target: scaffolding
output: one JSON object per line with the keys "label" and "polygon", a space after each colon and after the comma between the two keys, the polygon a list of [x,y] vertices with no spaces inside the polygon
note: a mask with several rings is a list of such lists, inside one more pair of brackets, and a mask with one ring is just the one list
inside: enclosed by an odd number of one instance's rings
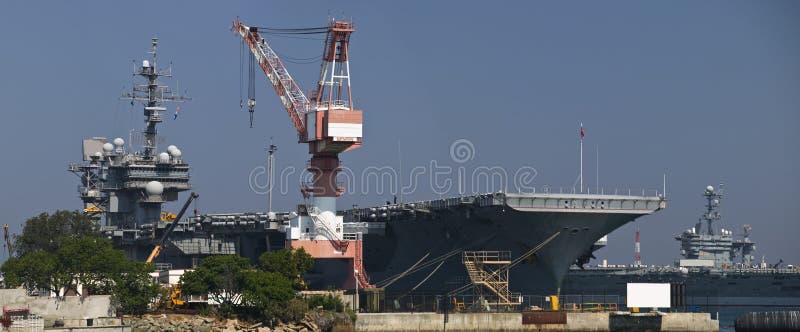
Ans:
{"label": "scaffolding", "polygon": [[496,310],[507,309],[520,305],[520,294],[511,292],[509,288],[509,268],[511,264],[510,251],[463,251],[463,263],[474,287],[475,299],[479,301],[478,305],[482,307],[490,308],[494,306]]}

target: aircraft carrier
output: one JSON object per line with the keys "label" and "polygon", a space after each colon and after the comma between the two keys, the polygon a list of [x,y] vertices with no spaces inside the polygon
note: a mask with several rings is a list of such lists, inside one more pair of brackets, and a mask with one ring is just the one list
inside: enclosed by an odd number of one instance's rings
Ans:
{"label": "aircraft carrier", "polygon": [[[130,135],[129,140],[94,137],[83,140],[83,160],[68,167],[81,180],[78,190],[85,212],[95,217],[106,235],[132,259],[145,260],[166,230],[172,231],[160,255],[155,261],[158,268],[190,268],[209,255],[238,254],[255,262],[262,252],[301,245],[315,256],[315,268],[306,276],[312,289],[384,286],[388,290],[445,292],[469,282],[470,276],[461,258],[465,251],[501,251],[510,258],[526,258],[510,271],[510,287],[514,292],[527,293],[544,288],[556,294],[571,264],[586,259],[597,241],[622,225],[665,208],[667,199],[657,191],[595,191],[542,189],[528,193],[499,192],[415,202],[390,203],[360,209],[321,211],[319,203],[328,200],[304,201],[292,212],[243,212],[193,215],[178,220],[162,209],[162,203],[178,200],[178,194],[191,189],[188,163],[177,146],[167,146],[158,138],[156,127],[162,120],[167,103],[190,100],[173,92],[159,79],[172,76],[171,70],[161,71],[157,66],[157,42],[152,41],[151,60],[143,60],[133,73],[144,80],[122,98],[142,105],[147,127],[137,136]],[[242,28],[243,33],[255,31]]]}
{"label": "aircraft carrier", "polygon": [[[751,225],[743,225],[741,234],[735,236],[733,230],[721,228],[716,230],[713,223],[721,220],[720,208],[723,195],[722,185],[717,188],[708,185],[703,193],[706,203],[706,209],[695,225],[674,238],[680,242],[681,259],[676,260],[674,266],[602,266],[581,268],[573,267],[566,277],[563,288],[565,293],[574,294],[625,295],[627,283],[634,282],[672,283],[684,286],[685,304],[691,306],[800,306],[800,269],[792,265],[784,265],[782,260],[768,265],[763,256],[760,263],[754,262],[755,243],[750,240]],[[546,292],[546,288],[538,291]]]}

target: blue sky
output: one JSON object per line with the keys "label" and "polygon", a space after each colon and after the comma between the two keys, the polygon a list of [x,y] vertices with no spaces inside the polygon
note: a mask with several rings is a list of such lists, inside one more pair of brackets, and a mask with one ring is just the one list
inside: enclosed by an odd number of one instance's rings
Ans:
{"label": "blue sky", "polygon": [[[751,224],[759,255],[800,263],[800,246],[798,153],[800,106],[800,5],[791,1],[555,2],[263,1],[199,4],[187,1],[121,3],[6,1],[0,14],[1,105],[0,146],[4,155],[1,174],[0,209],[15,232],[24,219],[44,211],[79,208],[76,177],[66,171],[67,164],[80,160],[80,139],[91,136],[126,137],[129,130],[143,128],[141,110],[117,99],[131,83],[131,61],[144,59],[152,36],[160,37],[160,62],[174,61],[175,81],[195,99],[182,106],[178,121],[167,120],[160,129],[168,144],[178,145],[191,166],[201,212],[255,211],[265,209],[265,196],[254,193],[249,186],[249,172],[265,163],[264,149],[271,136],[279,147],[278,168],[305,166],[306,148],[296,143],[294,129],[262,73],[258,73],[256,128],[249,130],[246,112],[239,109],[239,41],[229,29],[234,16],[251,25],[277,27],[318,27],[330,16],[353,18],[357,28],[351,46],[354,101],[365,113],[365,147],[343,155],[343,165],[358,171],[370,166],[398,166],[398,140],[405,170],[429,164],[431,160],[455,167],[448,150],[456,139],[467,139],[474,145],[474,158],[463,167],[498,166],[511,170],[525,166],[537,169],[536,185],[573,186],[577,173],[578,123],[586,126],[585,181],[594,186],[596,153],[599,148],[599,185],[606,187],[661,188],[662,174],[667,173],[669,208],[639,221],[644,263],[668,264],[678,256],[678,244],[672,237],[695,223],[704,205],[701,194],[706,185],[725,181],[724,228],[739,230],[742,224]],[[633,225],[628,225],[611,234],[609,247],[598,254],[615,264],[633,261]],[[276,39],[270,43],[280,53],[297,59],[321,55],[321,40]],[[310,90],[318,72],[318,64],[286,65],[305,90]],[[390,194],[343,196],[339,206],[377,204],[392,198]],[[273,198],[276,208],[289,211],[301,198],[298,190]],[[405,200],[439,197],[424,185]]]}

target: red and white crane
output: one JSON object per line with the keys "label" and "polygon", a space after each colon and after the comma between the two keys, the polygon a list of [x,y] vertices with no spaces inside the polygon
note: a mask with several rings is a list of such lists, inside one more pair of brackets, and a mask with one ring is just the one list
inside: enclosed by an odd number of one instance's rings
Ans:
{"label": "red and white crane", "polygon": [[[315,258],[353,258],[353,272],[361,287],[369,287],[369,282],[363,270],[361,259],[361,239],[359,234],[344,236],[342,216],[336,216],[336,200],[345,190],[336,180],[340,167],[339,154],[360,147],[362,143],[362,111],[354,109],[350,85],[349,50],[350,35],[355,31],[352,22],[331,20],[326,28],[311,28],[316,32],[326,33],[319,80],[316,89],[307,97],[263,36],[263,32],[279,30],[284,32],[304,29],[267,29],[245,25],[237,19],[233,23],[233,28],[248,46],[253,56],[273,86],[298,133],[299,143],[308,144],[308,150],[311,155],[307,170],[312,174],[312,182],[303,184],[301,190],[305,198],[312,200],[305,211],[300,211],[298,218],[293,219],[287,232],[287,243],[293,247],[303,247]],[[251,97],[247,104],[252,116],[255,100]]]}

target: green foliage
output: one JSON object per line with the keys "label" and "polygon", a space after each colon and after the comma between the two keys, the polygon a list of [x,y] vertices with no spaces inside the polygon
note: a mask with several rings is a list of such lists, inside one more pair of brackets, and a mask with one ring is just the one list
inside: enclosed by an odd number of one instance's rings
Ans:
{"label": "green foliage", "polygon": [[208,304],[204,303],[199,303],[197,309],[197,314],[201,316],[209,317],[210,316],[212,312],[210,307]]}
{"label": "green foliage", "polygon": [[259,258],[260,267],[267,272],[279,273],[286,278],[293,281],[293,288],[296,290],[304,290],[306,287],[302,280],[301,276],[309,270],[313,265],[313,257],[305,252],[303,248],[295,250],[291,248],[287,248],[276,251],[268,251],[262,254]]}
{"label": "green foliage", "polygon": [[347,308],[346,307],[345,312],[350,319],[352,323],[355,323],[357,319],[357,315],[356,312],[349,308]]}
{"label": "green foliage", "polygon": [[326,295],[314,295],[306,298],[310,308],[314,309],[320,307],[327,311],[344,312],[344,304],[340,298],[327,293]]}
{"label": "green foliage", "polygon": [[113,286],[112,302],[119,307],[119,312],[131,315],[140,315],[146,312],[151,301],[161,293],[160,287],[151,280],[149,273],[154,271],[153,265],[142,262],[134,261],[129,261],[122,267],[122,271],[117,277]]}
{"label": "green foliage", "polygon": [[313,264],[313,258],[302,250],[283,249],[285,250],[264,253],[259,259],[260,269],[253,268],[245,258],[229,255],[207,257],[192,271],[188,271],[181,277],[182,291],[191,294],[208,294],[210,299],[221,303],[218,314],[224,317],[236,316],[262,320],[273,321],[277,319],[288,321],[301,319],[308,309],[308,305],[305,301],[296,298],[296,290],[304,288],[301,277]]}
{"label": "green foliage", "polygon": [[115,250],[110,240],[102,238],[90,237],[79,237],[77,238],[67,238],[63,240],[62,245],[56,252],[60,266],[66,274],[74,276],[75,282],[82,284],[96,294],[110,294],[115,281],[123,274],[128,273],[127,269],[135,268],[127,260],[121,250]]}
{"label": "green foliage", "polygon": [[38,250],[29,253],[18,258],[13,257],[7,260],[0,268],[5,278],[6,287],[13,288],[21,286],[31,290],[45,289],[49,291],[56,292],[63,287],[68,289],[72,283],[72,278],[64,269],[56,254]]}
{"label": "green foliage", "polygon": [[245,272],[252,268],[247,259],[240,256],[232,255],[219,255],[206,258],[192,271],[188,271],[181,277],[182,291],[191,294],[209,294],[209,298],[220,303],[220,313],[228,318],[232,312],[232,308],[239,305],[239,297],[243,294],[245,281]]}
{"label": "green foliage", "polygon": [[27,253],[37,251],[54,252],[62,246],[62,242],[67,238],[88,237],[99,237],[99,232],[95,223],[86,215],[78,211],[65,211],[59,210],[52,214],[44,213],[31,218],[26,221],[21,235],[15,236],[15,252],[17,257],[21,257]]}
{"label": "green foliage", "polygon": [[271,309],[269,305],[274,304],[284,304],[295,296],[292,286],[292,282],[281,275],[276,273],[266,272],[256,270],[245,273],[244,284],[245,286],[242,295],[242,302],[261,311]]}
{"label": "green foliage", "polygon": [[304,301],[300,299],[294,298],[287,302],[282,318],[286,321],[299,321],[304,318],[305,314],[308,310],[308,304]]}
{"label": "green foliage", "polygon": [[[148,272],[140,263],[127,261],[122,251],[113,249],[110,240],[97,237],[68,237],[60,240],[60,245],[51,252],[40,250],[30,251],[18,258],[10,258],[0,269],[6,277],[6,287],[13,287],[24,286],[29,289],[45,289],[56,293],[74,291],[81,295],[85,295],[87,289],[94,294],[110,294],[123,290],[115,284],[131,280],[127,285],[140,287],[133,292],[142,293],[141,280],[149,282]],[[77,284],[83,284],[84,294],[78,293]]]}
{"label": "green foliage", "polygon": [[[113,248],[111,241],[100,237],[94,223],[85,215],[76,211],[58,211],[51,215],[43,213],[26,221],[22,234],[16,237],[16,256],[9,259],[0,268],[5,277],[6,288],[23,286],[30,290],[43,289],[59,294],[65,294],[71,290],[85,297],[87,289],[91,294],[111,294],[115,302],[123,312],[138,314],[143,313],[151,299],[158,293],[158,286],[153,284],[148,274],[152,270],[152,266],[139,262],[129,262],[125,257],[124,252]],[[77,292],[77,284],[83,285],[83,294]]]}

